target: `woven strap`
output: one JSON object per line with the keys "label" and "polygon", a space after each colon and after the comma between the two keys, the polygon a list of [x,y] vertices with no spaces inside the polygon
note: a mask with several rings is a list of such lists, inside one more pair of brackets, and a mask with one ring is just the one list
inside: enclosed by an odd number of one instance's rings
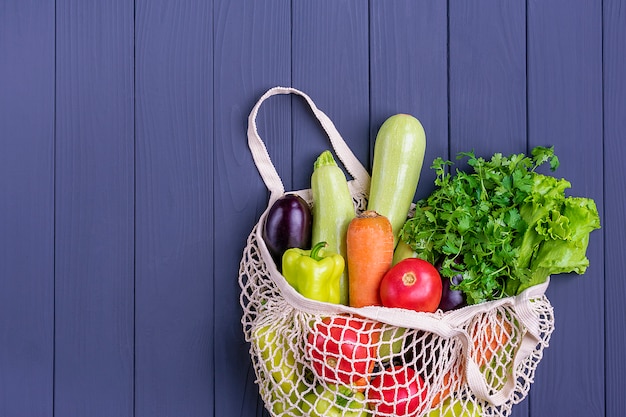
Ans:
{"label": "woven strap", "polygon": [[369,190],[370,178],[369,174],[347,145],[328,116],[319,109],[308,95],[294,88],[280,87],[275,87],[268,90],[257,102],[250,113],[248,121],[248,143],[255,163],[263,180],[271,194],[270,201],[282,196],[285,191],[283,183],[272,162],[266,147],[259,135],[256,124],[256,118],[261,104],[270,97],[281,94],[295,94],[304,98],[326,133],[337,156],[347,171],[352,177],[352,186],[364,193]]}

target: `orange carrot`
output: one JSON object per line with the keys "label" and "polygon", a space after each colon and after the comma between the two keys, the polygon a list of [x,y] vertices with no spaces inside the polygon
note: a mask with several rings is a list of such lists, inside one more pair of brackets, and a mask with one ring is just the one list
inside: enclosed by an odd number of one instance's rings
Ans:
{"label": "orange carrot", "polygon": [[458,390],[463,382],[464,376],[464,365],[462,361],[459,361],[459,363],[450,368],[443,376],[439,390],[434,396],[431,403],[431,408],[436,408],[447,398]]}
{"label": "orange carrot", "polygon": [[394,237],[391,224],[388,218],[373,211],[365,211],[351,221],[348,227],[346,239],[347,260],[349,283],[349,305],[353,307],[360,307],[372,305],[378,306],[382,305],[379,292],[380,283],[384,275],[391,266],[393,260],[394,242]]}
{"label": "orange carrot", "polygon": [[484,320],[474,322],[470,329],[470,333],[473,339],[473,349],[472,356],[474,360],[480,367],[489,364],[493,356],[498,354],[502,348],[508,345],[510,341],[516,334],[516,329],[513,328],[504,315],[499,312],[492,318],[487,316]]}

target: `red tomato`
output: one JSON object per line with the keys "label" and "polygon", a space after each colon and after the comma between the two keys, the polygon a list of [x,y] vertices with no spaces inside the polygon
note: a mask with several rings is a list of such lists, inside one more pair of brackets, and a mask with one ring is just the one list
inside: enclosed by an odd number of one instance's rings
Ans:
{"label": "red tomato", "polygon": [[427,390],[424,380],[413,368],[400,366],[395,366],[386,369],[382,374],[373,379],[367,393],[367,397],[371,408],[380,414],[400,416],[414,416],[423,410],[426,404]]}
{"label": "red tomato", "polygon": [[380,290],[381,299],[383,306],[409,309],[417,311],[430,312],[434,312],[438,308],[442,294],[442,282],[438,271],[432,264],[424,260],[417,258],[408,258],[401,261],[388,270],[381,281]]}
{"label": "red tomato", "polygon": [[306,349],[314,372],[319,378],[329,382],[357,387],[363,387],[369,381],[377,351],[376,346],[381,335],[377,323],[353,317],[328,317],[316,322],[308,336]]}

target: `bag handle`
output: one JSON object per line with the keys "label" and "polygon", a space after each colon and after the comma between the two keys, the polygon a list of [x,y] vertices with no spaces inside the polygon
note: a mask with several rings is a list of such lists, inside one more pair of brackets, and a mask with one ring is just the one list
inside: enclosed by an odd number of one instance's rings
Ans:
{"label": "bag handle", "polygon": [[308,95],[301,91],[294,88],[284,87],[275,87],[268,90],[257,102],[250,113],[248,121],[248,144],[255,163],[263,180],[271,194],[269,200],[273,200],[285,194],[284,185],[272,162],[266,147],[259,135],[256,124],[256,118],[261,104],[270,97],[281,94],[295,94],[304,98],[326,133],[337,156],[353,179],[352,183],[356,185],[357,189],[366,194],[369,190],[370,178],[369,174],[347,145],[328,116],[319,109]]}
{"label": "bag handle", "polygon": [[537,299],[543,296],[549,285],[550,277],[545,282],[531,287],[520,294],[507,300],[514,310],[517,318],[525,330],[517,349],[513,356],[512,374],[508,375],[504,384],[498,391],[490,392],[485,379],[477,363],[467,355],[465,365],[467,382],[474,395],[497,406],[501,405],[510,400],[511,395],[515,390],[518,377],[517,371],[520,365],[534,353],[538,344],[542,342],[542,331],[539,318],[531,306],[533,299]]}

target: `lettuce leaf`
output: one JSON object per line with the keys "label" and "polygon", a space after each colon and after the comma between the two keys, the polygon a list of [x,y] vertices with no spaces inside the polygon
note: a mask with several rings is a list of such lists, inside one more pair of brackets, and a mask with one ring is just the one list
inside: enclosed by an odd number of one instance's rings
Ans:
{"label": "lettuce leaf", "polygon": [[591,199],[576,197],[569,197],[564,200],[562,213],[551,213],[549,221],[538,221],[536,229],[545,238],[535,251],[530,268],[532,277],[528,284],[521,286],[518,292],[523,291],[526,287],[544,282],[549,275],[568,273],[584,274],[589,265],[589,261],[586,255],[590,232],[600,228],[600,220],[595,202]]}

